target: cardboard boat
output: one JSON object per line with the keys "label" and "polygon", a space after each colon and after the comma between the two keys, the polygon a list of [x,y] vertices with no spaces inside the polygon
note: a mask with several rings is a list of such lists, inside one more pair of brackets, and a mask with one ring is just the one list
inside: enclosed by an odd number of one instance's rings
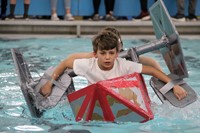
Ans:
{"label": "cardboard boat", "polygon": [[141,75],[137,73],[132,74],[113,79],[109,80],[101,81],[97,83],[91,85],[72,93],[67,95],[70,104],[77,121],[83,120],[87,121],[94,120],[107,121],[130,122],[128,121],[135,122],[144,122],[153,119],[154,116],[151,110],[151,106],[150,101],[144,81]]}

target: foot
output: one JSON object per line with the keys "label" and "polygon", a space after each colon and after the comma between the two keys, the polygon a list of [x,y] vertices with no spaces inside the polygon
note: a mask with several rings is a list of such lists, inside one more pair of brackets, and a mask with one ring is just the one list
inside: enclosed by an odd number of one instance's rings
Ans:
{"label": "foot", "polygon": [[24,14],[23,17],[23,19],[28,20],[29,20],[29,16],[26,14]]}
{"label": "foot", "polygon": [[151,20],[150,15],[146,16],[141,18],[142,21],[146,21]]}
{"label": "foot", "polygon": [[58,14],[54,14],[51,16],[51,20],[54,21],[59,21],[60,20],[57,15]]}
{"label": "foot", "polygon": [[198,21],[198,19],[195,15],[191,14],[187,17],[187,20],[192,21]]}
{"label": "foot", "polygon": [[74,19],[74,16],[73,18],[72,14],[66,14],[64,18],[64,20],[71,21],[75,20]]}
{"label": "foot", "polygon": [[181,14],[176,14],[176,15],[172,17],[173,22],[174,21],[181,22],[185,22],[186,20],[185,16]]}
{"label": "foot", "polygon": [[116,21],[117,19],[112,15],[106,15],[105,20],[108,21]]}
{"label": "foot", "polygon": [[5,20],[6,18],[6,14],[1,14],[1,20]]}
{"label": "foot", "polygon": [[97,14],[95,14],[92,19],[94,21],[99,21],[100,19],[99,15]]}
{"label": "foot", "polygon": [[133,19],[141,19],[147,16],[149,16],[149,13],[147,12],[142,11],[139,16],[138,16]]}
{"label": "foot", "polygon": [[14,20],[15,18],[16,17],[12,14],[8,15],[5,19],[6,20]]}

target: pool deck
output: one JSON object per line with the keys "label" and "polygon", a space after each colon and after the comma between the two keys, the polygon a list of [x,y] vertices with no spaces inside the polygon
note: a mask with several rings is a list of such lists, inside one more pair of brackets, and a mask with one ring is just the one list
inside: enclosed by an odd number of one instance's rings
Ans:
{"label": "pool deck", "polygon": [[[86,35],[93,35],[95,34],[104,27],[109,26],[113,26],[117,28],[123,36],[124,35],[138,35],[142,36],[147,35],[154,35],[154,33],[151,21],[130,21],[126,20],[110,21],[92,21],[86,20],[64,21],[63,20],[57,21],[44,20],[34,19],[27,20],[19,19],[14,19],[16,20],[4,21],[0,21],[0,37],[4,36],[15,35],[66,35],[64,36],[69,35],[80,37]],[[185,21],[187,22],[174,22],[175,25],[180,35],[185,35],[185,36],[189,35],[200,36],[200,21],[193,22],[189,21],[191,22]]]}

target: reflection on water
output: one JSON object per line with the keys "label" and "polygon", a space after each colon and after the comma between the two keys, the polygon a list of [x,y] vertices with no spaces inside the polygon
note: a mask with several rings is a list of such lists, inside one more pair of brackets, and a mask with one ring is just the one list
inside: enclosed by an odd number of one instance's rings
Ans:
{"label": "reflection on water", "polygon": [[[91,40],[87,38],[53,38],[51,39],[34,39],[16,40],[12,41],[8,40],[0,41],[0,118],[0,132],[35,132],[41,132],[45,131],[58,132],[65,132],[72,129],[81,130],[88,130],[94,133],[102,133],[102,131],[119,133],[145,132],[197,132],[200,128],[200,113],[199,100],[183,109],[176,108],[168,104],[161,104],[157,97],[155,95],[148,82],[150,78],[149,76],[144,76],[152,103],[152,109],[155,115],[154,119],[145,123],[134,123],[130,122],[124,123],[96,122],[97,121],[89,122],[75,122],[72,112],[70,107],[64,98],[55,108],[47,110],[41,118],[37,119],[31,117],[19,86],[19,80],[16,74],[13,62],[11,56],[10,48],[19,48],[29,65],[32,76],[35,78],[42,74],[49,66],[55,66],[68,55],[74,52],[91,51]],[[200,51],[199,46],[200,40],[192,40],[182,39],[181,42],[186,63],[189,74],[189,78],[186,80],[191,87],[200,95],[200,92],[198,88],[200,84],[198,81],[200,73],[199,71],[200,65],[200,57],[199,59]],[[148,40],[126,39],[124,42],[125,47],[128,48],[132,46],[136,46],[148,42]],[[169,72],[160,54],[152,52],[145,55],[155,58],[159,62],[166,73],[170,73]],[[87,83],[85,79],[80,77],[75,77],[74,82],[77,89],[83,88]]]}

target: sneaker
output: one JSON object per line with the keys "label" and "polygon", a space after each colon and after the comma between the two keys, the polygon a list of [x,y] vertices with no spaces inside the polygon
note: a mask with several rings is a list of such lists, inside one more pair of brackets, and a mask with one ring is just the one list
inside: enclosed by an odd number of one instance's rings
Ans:
{"label": "sneaker", "polygon": [[195,15],[191,14],[187,17],[187,20],[192,21],[197,21],[198,19]]}
{"label": "sneaker", "polygon": [[64,18],[64,20],[71,21],[75,20],[74,19],[74,16],[73,18],[72,14],[66,14]]}
{"label": "sneaker", "polygon": [[51,16],[51,20],[54,21],[59,21],[60,20],[57,15],[58,14],[54,14]]}
{"label": "sneaker", "polygon": [[142,21],[147,21],[151,20],[150,15],[146,16],[141,18]]}
{"label": "sneaker", "polygon": [[15,16],[11,14],[9,15],[4,19],[7,20],[14,20],[15,18]]}
{"label": "sneaker", "polygon": [[29,16],[26,14],[24,14],[23,17],[23,19],[28,20],[29,20]]}
{"label": "sneaker", "polygon": [[99,15],[97,14],[95,14],[92,19],[94,21],[99,21],[100,19]]}
{"label": "sneaker", "polygon": [[147,12],[142,11],[139,16],[138,16],[133,19],[141,19],[147,16],[149,16],[149,13]]}
{"label": "sneaker", "polygon": [[185,22],[186,20],[185,16],[181,14],[178,14],[172,17],[173,22],[174,21],[181,22]]}
{"label": "sneaker", "polygon": [[106,15],[105,20],[108,21],[116,21],[117,19],[112,15]]}

